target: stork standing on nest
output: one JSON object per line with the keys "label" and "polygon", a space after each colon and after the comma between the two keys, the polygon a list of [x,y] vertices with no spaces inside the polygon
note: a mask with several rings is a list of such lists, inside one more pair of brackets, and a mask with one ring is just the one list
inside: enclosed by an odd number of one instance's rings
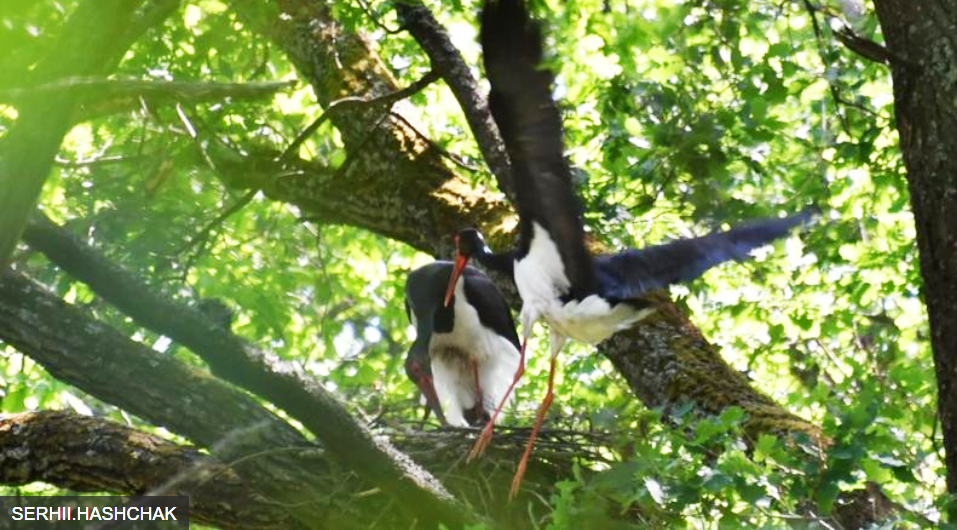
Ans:
{"label": "stork standing on nest", "polygon": [[[572,185],[571,172],[563,154],[563,134],[560,113],[551,96],[553,73],[542,67],[542,37],[539,23],[530,18],[522,0],[486,0],[482,11],[480,36],[486,73],[491,85],[489,106],[511,160],[517,208],[520,218],[518,247],[510,252],[492,253],[477,230],[465,229],[456,235],[456,266],[451,278],[453,283],[472,257],[486,267],[512,276],[523,302],[520,318],[523,331],[519,365],[512,382],[512,387],[523,374],[525,348],[534,323],[543,318],[550,327],[550,367],[547,389],[525,450],[513,480],[511,495],[515,496],[544,417],[552,401],[556,358],[568,338],[595,345],[654,311],[653,305],[641,296],[645,293],[696,278],[723,261],[747,259],[750,251],[783,236],[810,218],[810,210],[790,217],[761,220],[718,233],[640,249],[629,249],[613,254],[592,256],[586,248],[581,205]],[[482,453],[492,435],[490,424],[474,445],[470,459]]]}
{"label": "stork standing on nest", "polygon": [[501,409],[504,405],[513,375],[518,369],[519,341],[509,308],[503,296],[487,276],[472,267],[464,267],[454,282],[450,282],[454,264],[446,261],[437,261],[410,272],[406,284],[406,311],[416,330],[416,338],[408,353],[405,364],[406,373],[417,385],[426,399],[427,406],[445,424],[456,426],[491,424],[489,411]]}

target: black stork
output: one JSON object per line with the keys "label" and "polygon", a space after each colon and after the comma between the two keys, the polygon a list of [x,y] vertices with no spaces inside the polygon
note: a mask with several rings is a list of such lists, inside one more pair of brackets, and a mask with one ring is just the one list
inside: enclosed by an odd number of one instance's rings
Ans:
{"label": "black stork", "polygon": [[427,408],[432,410],[443,424],[458,426],[492,424],[496,420],[488,412],[501,409],[506,401],[513,375],[518,369],[519,341],[509,308],[503,296],[487,276],[472,267],[465,267],[452,285],[449,305],[443,303],[454,265],[447,261],[436,261],[413,271],[408,275],[406,285],[406,307],[409,318],[416,330],[416,338],[407,355],[405,366],[407,375],[415,382],[426,399]]}
{"label": "black stork", "polygon": [[[520,319],[524,331],[518,370],[512,384],[523,374],[525,348],[534,323],[543,318],[550,327],[550,368],[547,390],[512,485],[511,497],[515,497],[544,417],[552,401],[556,358],[568,338],[595,345],[654,311],[654,307],[640,295],[669,285],[698,278],[708,269],[725,261],[747,259],[750,251],[783,236],[810,218],[811,210],[790,217],[760,220],[722,232],[640,249],[629,249],[613,254],[592,256],[586,248],[580,202],[573,188],[570,169],[564,157],[561,116],[551,94],[554,75],[542,66],[542,37],[539,23],[530,18],[522,0],[486,0],[482,9],[480,37],[486,71],[491,87],[489,105],[511,160],[519,223],[519,247],[506,253],[492,253],[477,230],[467,229],[456,234],[456,268],[450,281],[454,282],[471,257],[486,267],[512,276],[523,302]],[[491,438],[491,429],[486,429],[475,443],[470,458],[481,453]]]}

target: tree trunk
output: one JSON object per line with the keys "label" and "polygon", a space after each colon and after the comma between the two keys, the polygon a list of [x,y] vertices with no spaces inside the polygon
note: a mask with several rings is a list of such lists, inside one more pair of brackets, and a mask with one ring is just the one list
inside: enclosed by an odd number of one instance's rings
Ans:
{"label": "tree trunk", "polygon": [[[874,0],[887,45],[893,57],[891,61],[895,101],[895,112],[915,220],[925,301],[927,306],[938,387],[938,405],[946,455],[948,491],[957,494],[957,0]],[[950,520],[957,523],[957,510],[951,508]]]}

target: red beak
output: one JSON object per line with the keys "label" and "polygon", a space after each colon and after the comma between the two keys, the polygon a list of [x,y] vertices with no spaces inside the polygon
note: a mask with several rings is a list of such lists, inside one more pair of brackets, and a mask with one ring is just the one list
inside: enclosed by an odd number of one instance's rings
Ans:
{"label": "red beak", "polygon": [[456,256],[455,262],[448,286],[446,291],[444,303],[445,307],[448,307],[454,294],[456,284],[468,261],[469,258],[459,253]]}

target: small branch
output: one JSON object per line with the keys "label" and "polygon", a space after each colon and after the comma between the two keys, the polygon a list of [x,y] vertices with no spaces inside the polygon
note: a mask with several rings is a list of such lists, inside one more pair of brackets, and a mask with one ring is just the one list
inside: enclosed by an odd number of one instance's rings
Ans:
{"label": "small branch", "polygon": [[332,113],[341,110],[350,106],[391,107],[394,103],[407,98],[439,79],[439,75],[434,71],[430,71],[419,80],[405,88],[380,96],[372,98],[348,97],[333,101],[328,105],[323,114],[303,130],[283,152],[279,159],[280,163],[287,164],[297,152],[300,146],[327,120],[331,117]]}
{"label": "small branch", "polygon": [[[823,34],[821,27],[816,15],[818,10],[811,2],[811,0],[802,0],[807,12],[811,19],[817,47],[822,60],[826,57],[826,53]],[[835,105],[839,106],[842,99],[840,95],[839,87],[831,80],[825,76],[831,95],[835,102]],[[846,116],[845,116],[839,109],[837,114],[844,132],[850,136],[853,136]]]}
{"label": "small branch", "polygon": [[238,101],[258,100],[294,86],[296,81],[284,81],[253,83],[225,83],[160,81],[125,79],[119,80],[96,77],[69,77],[38,85],[0,90],[0,102],[15,102],[28,97],[61,97],[65,94],[86,98],[85,104],[89,105],[104,101],[111,101],[118,98],[129,99],[144,98],[153,102],[173,101],[194,103],[204,101],[216,101],[227,99]]}
{"label": "small branch", "polygon": [[140,155],[133,155],[129,156],[106,156],[76,160],[69,160],[58,157],[56,157],[54,161],[58,166],[70,168],[76,168],[115,164],[140,161],[146,158]]}
{"label": "small branch", "polygon": [[475,172],[480,170],[479,168],[468,164],[457,156],[450,152],[417,129],[415,126],[404,117],[397,113],[392,113],[392,116],[402,122],[411,130],[424,142],[428,144],[432,148],[458,166],[469,171]]}
{"label": "small branch", "polygon": [[357,2],[368,18],[378,27],[387,34],[390,35],[396,34],[401,32],[403,28],[389,28],[376,17],[364,0],[357,0]]}
{"label": "small branch", "polygon": [[[195,234],[190,239],[185,245],[176,252],[177,255],[181,255],[189,251],[199,244],[205,244],[212,232],[218,227],[223,224],[225,220],[249,204],[260,190],[254,189],[249,191],[242,197],[232,205],[219,214],[217,217],[208,223]],[[186,270],[190,269],[187,265]]]}
{"label": "small branch", "polygon": [[911,67],[915,66],[905,59],[895,54],[882,45],[872,40],[859,36],[849,27],[845,26],[835,32],[835,36],[844,46],[866,59],[876,62],[889,65],[898,64]]}
{"label": "small branch", "polygon": [[486,99],[479,90],[478,85],[464,59],[452,43],[447,32],[435,18],[428,8],[414,0],[396,1],[396,8],[402,27],[409,31],[430,58],[432,69],[440,74],[459,103],[488,166],[496,178],[500,189],[514,202],[514,197],[510,164],[500,135],[489,110]]}

